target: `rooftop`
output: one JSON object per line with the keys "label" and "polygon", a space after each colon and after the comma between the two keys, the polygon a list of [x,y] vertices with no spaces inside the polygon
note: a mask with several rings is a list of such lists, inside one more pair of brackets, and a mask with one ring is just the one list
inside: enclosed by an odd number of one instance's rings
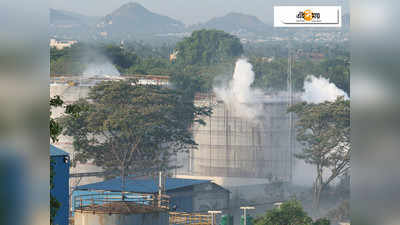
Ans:
{"label": "rooftop", "polygon": [[65,156],[70,154],[64,151],[59,148],[55,147],[55,146],[50,144],[50,156]]}
{"label": "rooftop", "polygon": [[[126,181],[125,190],[123,191],[138,193],[152,194],[158,192],[158,178],[152,177],[128,177]],[[106,181],[83,185],[76,187],[76,190],[101,191],[105,191],[120,192],[122,191],[122,182],[121,178],[115,178]],[[208,183],[211,181],[209,180],[185,179],[177,178],[173,178],[167,177],[165,183],[165,191],[168,191],[176,189],[204,183]]]}

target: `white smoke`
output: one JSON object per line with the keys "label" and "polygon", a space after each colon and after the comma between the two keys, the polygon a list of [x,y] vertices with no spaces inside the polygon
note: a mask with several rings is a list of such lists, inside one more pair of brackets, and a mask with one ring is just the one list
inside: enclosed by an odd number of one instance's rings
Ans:
{"label": "white smoke", "polygon": [[335,101],[337,97],[342,96],[346,99],[348,99],[349,98],[347,94],[342,90],[338,88],[337,88],[335,84],[329,82],[329,80],[323,77],[316,77],[312,75],[308,75],[310,76],[307,76],[304,82],[304,93],[302,93],[302,100],[311,103],[320,103],[326,101]]}
{"label": "white smoke", "polygon": [[252,70],[252,65],[245,59],[238,59],[236,62],[233,76],[229,83],[221,85],[220,87],[214,87],[214,92],[218,98],[222,99],[224,103],[230,106],[234,110],[236,114],[244,118],[253,119],[259,115],[262,109],[262,104],[254,104],[261,95],[262,97],[262,92],[257,89],[251,88],[251,84],[253,83],[255,74]]}
{"label": "white smoke", "polygon": [[83,73],[83,77],[88,78],[98,76],[120,76],[120,74],[119,72],[111,62],[107,61],[102,61],[104,62],[97,62],[88,64],[86,68]]}

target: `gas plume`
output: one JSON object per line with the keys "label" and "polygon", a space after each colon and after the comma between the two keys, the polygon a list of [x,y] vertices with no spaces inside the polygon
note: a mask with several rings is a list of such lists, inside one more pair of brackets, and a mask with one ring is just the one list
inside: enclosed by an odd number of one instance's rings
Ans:
{"label": "gas plume", "polygon": [[311,103],[320,103],[326,101],[335,101],[338,96],[344,96],[345,100],[349,98],[347,94],[342,90],[338,88],[337,88],[335,84],[329,82],[329,80],[323,77],[316,77],[312,75],[308,75],[310,76],[307,76],[304,82],[304,90],[305,90],[302,94],[302,100]]}
{"label": "gas plume", "polygon": [[227,83],[223,84],[218,87],[214,87],[214,92],[219,99],[223,100],[225,104],[226,104],[240,116],[249,119],[253,119],[260,115],[262,108],[262,104],[255,104],[262,94],[263,93],[259,90],[251,87],[254,80],[255,75],[252,69],[252,65],[246,59],[242,58],[237,60],[234,71],[232,79]]}
{"label": "gas plume", "polygon": [[88,64],[86,68],[83,73],[83,76],[86,78],[97,76],[119,76],[120,74],[113,64],[107,60],[103,60],[100,62],[95,62]]}

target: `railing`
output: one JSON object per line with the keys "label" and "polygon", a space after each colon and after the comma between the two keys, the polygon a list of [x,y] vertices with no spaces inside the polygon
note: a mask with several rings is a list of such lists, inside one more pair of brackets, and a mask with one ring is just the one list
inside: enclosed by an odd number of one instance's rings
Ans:
{"label": "railing", "polygon": [[181,212],[170,212],[169,215],[169,224],[172,225],[183,225],[187,224],[194,225],[211,225],[212,221],[212,218],[210,214],[191,213]]}
{"label": "railing", "polygon": [[161,196],[150,194],[124,193],[116,192],[109,192],[105,193],[93,194],[79,195],[74,197],[74,207],[75,211],[88,211],[96,213],[130,213],[141,212],[158,211],[169,210],[169,196],[163,195]]}

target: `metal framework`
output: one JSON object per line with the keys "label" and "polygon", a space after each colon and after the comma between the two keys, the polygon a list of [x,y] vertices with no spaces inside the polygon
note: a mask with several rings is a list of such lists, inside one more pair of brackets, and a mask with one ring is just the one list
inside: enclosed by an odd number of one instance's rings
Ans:
{"label": "metal framework", "polygon": [[230,177],[249,177],[266,178],[271,176],[283,181],[291,181],[293,165],[292,155],[295,141],[291,124],[292,120],[291,116],[287,113],[287,108],[290,104],[291,98],[287,98],[287,94],[278,98],[266,95],[261,104],[263,108],[263,116],[257,120],[251,120],[243,118],[228,105],[218,100],[212,93],[203,93],[195,96],[195,105],[210,106],[213,108],[213,114],[209,117],[204,118],[206,125],[197,125],[192,128],[194,139],[199,144],[197,149],[192,151],[188,154],[184,154],[177,157],[177,162],[183,164],[182,168],[176,171],[177,175],[211,176]]}
{"label": "metal framework", "polygon": [[184,225],[188,224],[193,225],[211,225],[212,223],[212,216],[209,214],[192,213],[180,212],[169,212],[169,224],[172,225]]}
{"label": "metal framework", "polygon": [[106,192],[108,193],[90,194],[75,196],[74,201],[74,205],[75,211],[82,212],[90,212],[104,214],[122,214],[141,213],[145,213],[159,211],[169,211],[169,196],[165,195],[142,194],[125,192],[124,193],[118,192]]}

